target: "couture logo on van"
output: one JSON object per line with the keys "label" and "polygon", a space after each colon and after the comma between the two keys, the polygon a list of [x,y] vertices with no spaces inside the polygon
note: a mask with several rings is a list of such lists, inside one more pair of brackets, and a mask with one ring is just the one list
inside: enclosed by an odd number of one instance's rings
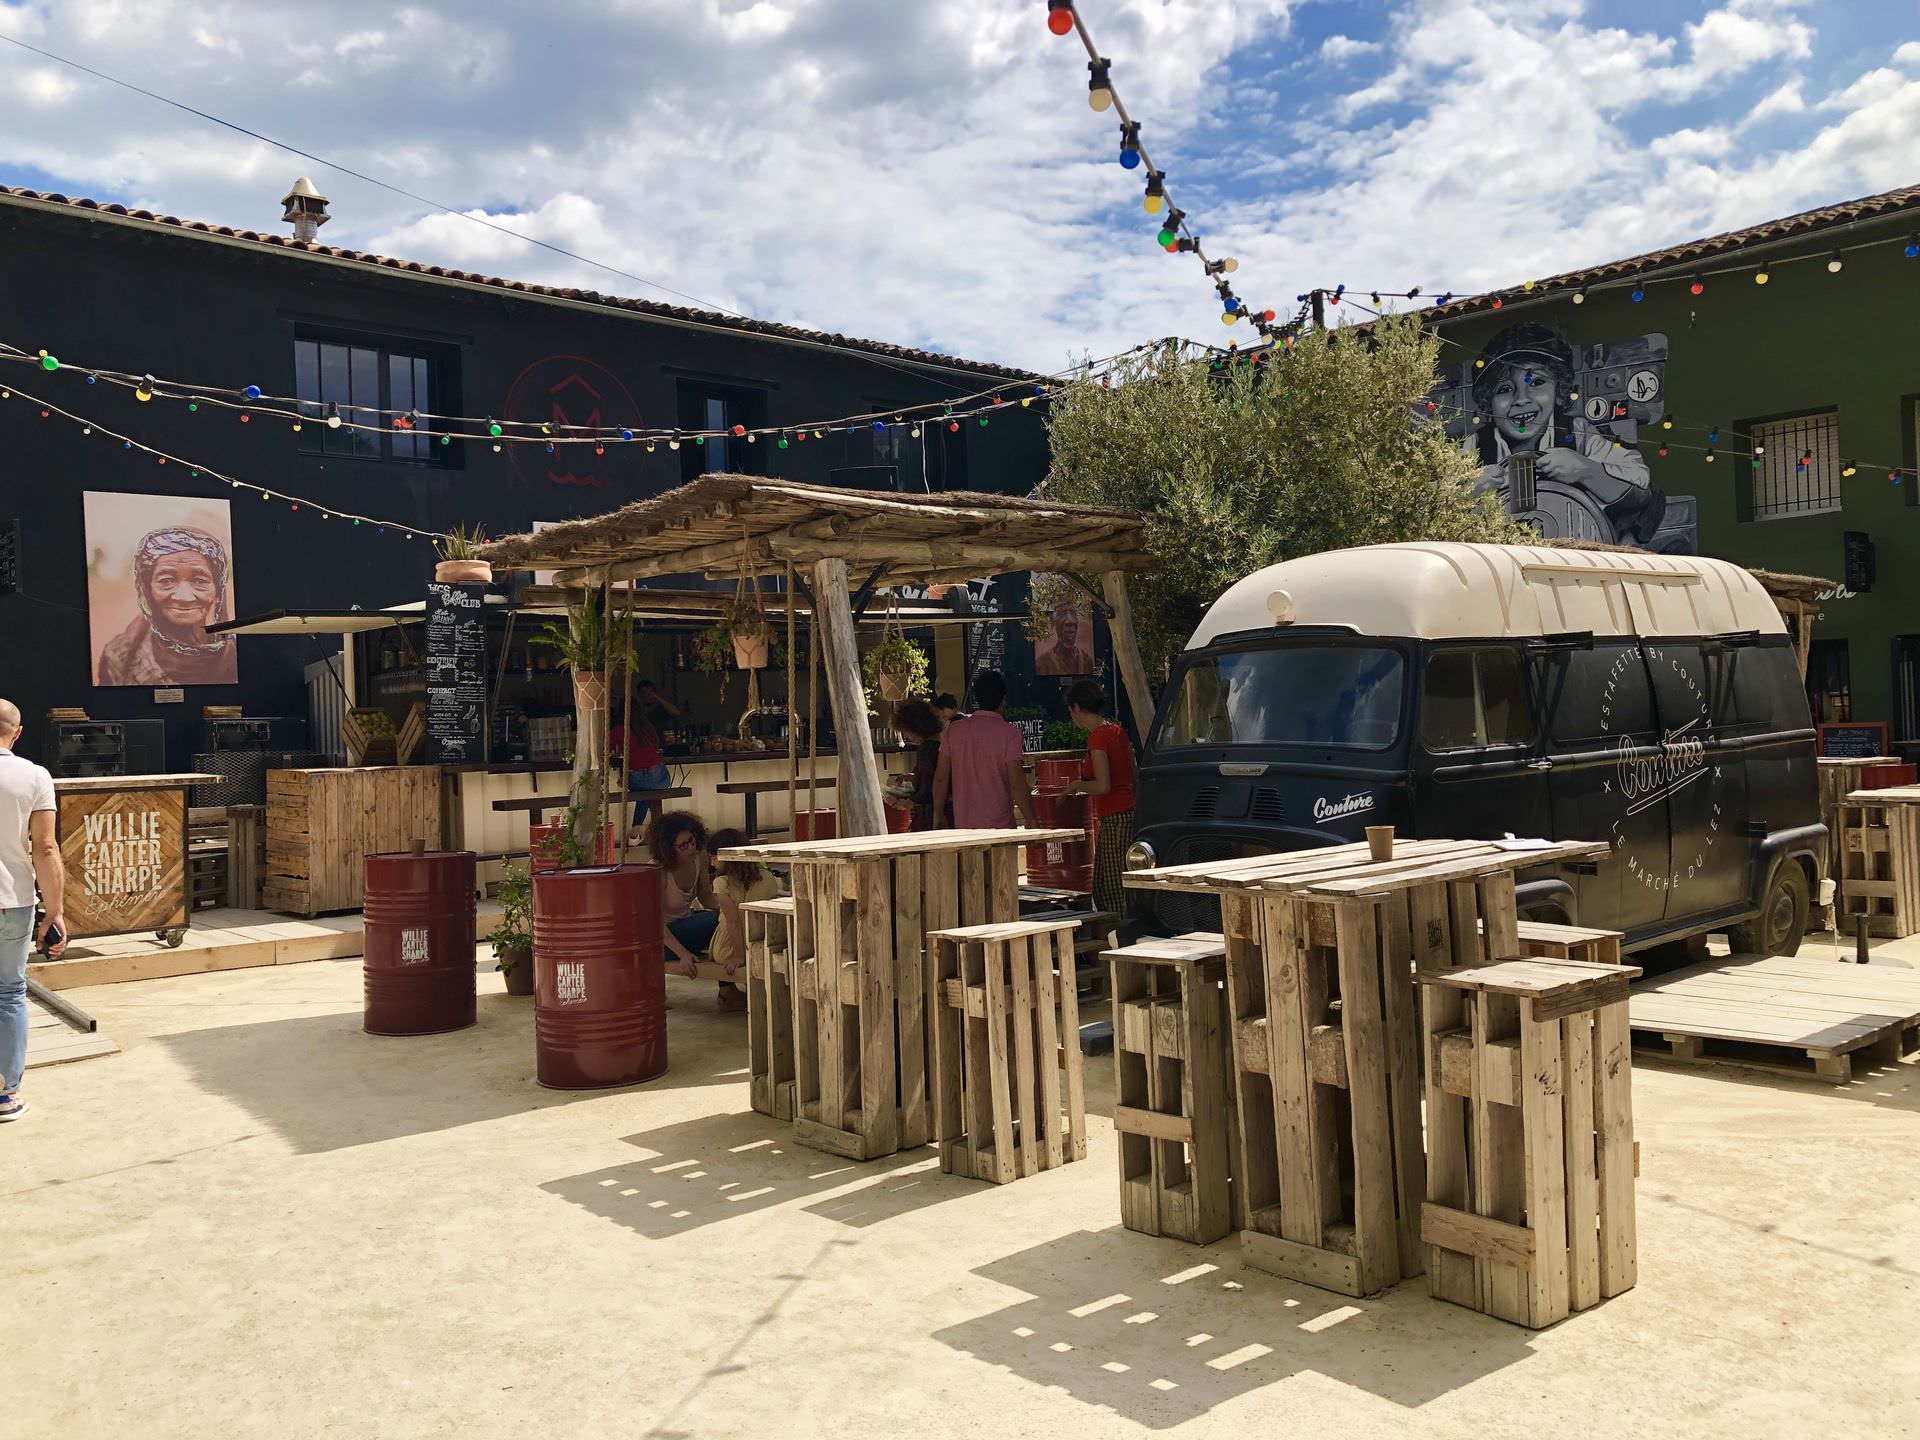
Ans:
{"label": "couture logo on van", "polygon": [[[1631,734],[1616,735],[1614,778],[1602,784],[1610,794],[1617,789],[1619,806],[1612,827],[1612,846],[1624,859],[1630,876],[1651,890],[1672,891],[1701,872],[1720,833],[1721,804],[1716,793],[1709,798],[1704,839],[1690,856],[1672,852],[1670,843],[1687,830],[1677,819],[1663,814],[1658,825],[1635,827],[1636,832],[1656,837],[1643,854],[1626,832],[1633,817],[1667,805],[1702,781],[1717,781],[1720,769],[1710,763],[1705,741],[1711,727],[1709,701],[1696,679],[1677,656],[1648,645],[1645,657],[1657,676],[1664,666],[1676,682],[1658,691],[1666,704],[1681,698],[1690,715],[1684,722],[1663,732],[1658,751],[1651,751]],[[1639,661],[1633,651],[1623,651],[1609,670],[1601,706],[1602,734],[1613,734],[1615,697],[1629,666]]]}
{"label": "couture logo on van", "polygon": [[1312,812],[1317,822],[1322,824],[1356,814],[1371,811],[1376,803],[1371,793],[1355,793],[1333,800],[1323,796],[1315,799],[1312,806]]}

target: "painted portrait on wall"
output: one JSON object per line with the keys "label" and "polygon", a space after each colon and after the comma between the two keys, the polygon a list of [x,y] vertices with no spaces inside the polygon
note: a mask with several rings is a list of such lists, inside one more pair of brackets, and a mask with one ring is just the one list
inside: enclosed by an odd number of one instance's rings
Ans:
{"label": "painted portrait on wall", "polygon": [[235,636],[207,634],[207,626],[235,618],[230,513],[227,501],[155,495],[85,492],[83,500],[88,572],[88,596],[93,678],[97,685],[150,687],[233,684],[238,679]]}
{"label": "painted portrait on wall", "polygon": [[1695,553],[1697,536],[1693,497],[1668,497],[1652,480],[1640,443],[1640,430],[1665,416],[1667,336],[1657,334],[1577,345],[1549,325],[1526,320],[1495,333],[1478,356],[1443,371],[1437,393],[1451,417],[1448,428],[1481,463],[1481,487],[1497,494],[1510,513],[1545,536],[1620,543],[1667,553]]}
{"label": "painted portrait on wall", "polygon": [[1054,600],[1047,613],[1047,624],[1034,645],[1034,673],[1043,676],[1086,676],[1094,673],[1092,612],[1090,604],[1082,600],[1062,598]]}

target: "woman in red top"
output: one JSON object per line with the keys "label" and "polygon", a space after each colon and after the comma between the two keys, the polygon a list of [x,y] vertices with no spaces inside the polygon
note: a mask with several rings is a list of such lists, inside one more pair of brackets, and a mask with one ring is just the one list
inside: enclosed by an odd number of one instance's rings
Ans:
{"label": "woman in red top", "polygon": [[[671,772],[662,759],[659,734],[648,717],[648,710],[657,708],[677,718],[680,710],[660,692],[654,682],[644,679],[638,682],[634,699],[635,713],[631,727],[626,723],[622,701],[616,700],[612,708],[615,721],[609,733],[609,752],[619,759],[626,774],[628,791],[634,792],[669,788],[672,783]],[[638,844],[651,801],[635,801],[628,844]]]}
{"label": "woman in red top", "polygon": [[1105,717],[1109,702],[1103,687],[1091,679],[1075,682],[1066,699],[1072,723],[1089,733],[1088,748],[1081,779],[1068,785],[1064,793],[1090,795],[1096,826],[1094,861],[1094,902],[1099,908],[1117,913],[1125,910],[1122,880],[1125,852],[1131,843],[1134,821],[1136,767],[1131,744],[1123,728]]}

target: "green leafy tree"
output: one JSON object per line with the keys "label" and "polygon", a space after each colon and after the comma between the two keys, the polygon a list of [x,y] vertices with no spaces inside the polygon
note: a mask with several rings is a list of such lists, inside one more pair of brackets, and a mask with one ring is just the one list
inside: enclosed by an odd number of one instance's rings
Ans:
{"label": "green leafy tree", "polygon": [[1366,334],[1311,331],[1261,363],[1190,361],[1156,351],[1128,364],[1106,386],[1072,385],[1054,404],[1050,427],[1052,467],[1043,491],[1056,500],[1121,507],[1141,512],[1155,570],[1128,578],[1144,660],[1153,668],[1174,657],[1215,597],[1250,572],[1295,556],[1365,544],[1417,540],[1512,541],[1527,536],[1489,497],[1471,493],[1479,466],[1422,415],[1439,363],[1439,341],[1410,318],[1380,321]]}

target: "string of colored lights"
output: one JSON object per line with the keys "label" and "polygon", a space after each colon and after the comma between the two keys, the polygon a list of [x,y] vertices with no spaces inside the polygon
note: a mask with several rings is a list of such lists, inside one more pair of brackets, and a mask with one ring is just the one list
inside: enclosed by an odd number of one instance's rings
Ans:
{"label": "string of colored lights", "polygon": [[[1776,270],[1801,263],[1823,262],[1830,275],[1843,273],[1846,254],[1898,245],[1908,260],[1920,260],[1920,233],[1835,245],[1823,244],[1815,250],[1776,259],[1755,259],[1735,263],[1681,264],[1676,262],[1650,266],[1646,275],[1555,285],[1529,280],[1518,286],[1459,295],[1447,290],[1430,297],[1435,308],[1454,302],[1486,301],[1492,310],[1501,310],[1508,301],[1541,301],[1566,297],[1574,304],[1584,304],[1590,294],[1625,289],[1634,303],[1643,302],[1650,287],[1685,284],[1694,297],[1707,293],[1707,281],[1733,275],[1749,275],[1756,286],[1766,286]],[[1377,315],[1385,299],[1421,299],[1426,293],[1420,285],[1401,290],[1340,285],[1297,296],[1304,302],[1317,292],[1330,305],[1349,304],[1364,310],[1351,296],[1368,295]],[[1854,224],[1885,223],[1880,217]],[[1848,226],[1827,231],[1831,235]]]}
{"label": "string of colored lights", "polygon": [[1154,165],[1141,138],[1141,122],[1134,120],[1112,83],[1111,60],[1101,55],[1074,0],[1047,0],[1049,30],[1058,37],[1076,33],[1088,56],[1090,107],[1099,114],[1111,109],[1120,120],[1121,140],[1119,163],[1129,171],[1146,166],[1144,208],[1149,215],[1163,214],[1158,242],[1169,254],[1191,253],[1201,260],[1223,304],[1222,322],[1231,326],[1245,315],[1262,336],[1278,334],[1274,309],[1255,311],[1236,295],[1225,277],[1239,269],[1236,258],[1210,259],[1201,247],[1200,238],[1186,223],[1187,213],[1176,206],[1166,184],[1166,173]]}
{"label": "string of colored lights", "polygon": [[[592,445],[599,454],[609,445],[638,443],[651,452],[661,443],[677,451],[685,441],[703,445],[710,439],[741,439],[757,444],[762,437],[774,438],[779,448],[828,434],[909,426],[915,439],[924,420],[967,416],[1017,402],[1021,409],[1049,399],[1063,386],[1101,377],[1137,354],[1167,345],[1168,340],[1158,340],[1028,381],[1003,382],[966,395],[821,420],[781,425],[703,429],[633,426],[569,426],[543,422],[522,422],[385,407],[326,403],[267,393],[259,386],[198,385],[64,361],[43,349],[33,352],[0,340],[0,362],[36,366],[48,372],[77,372],[89,385],[102,382],[129,389],[141,403],[159,399],[181,401],[194,413],[203,405],[240,412],[244,424],[255,414],[284,421],[298,432],[307,423],[371,433],[397,430],[449,444],[456,440],[491,443],[496,452],[503,444],[538,443],[550,451],[561,445]],[[1008,396],[1032,383],[1032,394]],[[379,416],[384,423],[352,418],[361,415]]]}
{"label": "string of colored lights", "polygon": [[98,433],[122,443],[123,449],[152,455],[160,465],[173,464],[185,466],[191,478],[209,478],[226,483],[230,487],[260,494],[262,501],[285,500],[293,513],[305,509],[324,520],[340,519],[354,526],[371,525],[377,533],[397,532],[406,540],[438,538],[433,532],[405,523],[338,509],[285,491],[261,486],[200,462],[190,461],[106,426],[48,400],[14,387],[0,388],[0,401],[23,400],[38,408],[42,420],[57,416],[80,426],[83,437]]}

